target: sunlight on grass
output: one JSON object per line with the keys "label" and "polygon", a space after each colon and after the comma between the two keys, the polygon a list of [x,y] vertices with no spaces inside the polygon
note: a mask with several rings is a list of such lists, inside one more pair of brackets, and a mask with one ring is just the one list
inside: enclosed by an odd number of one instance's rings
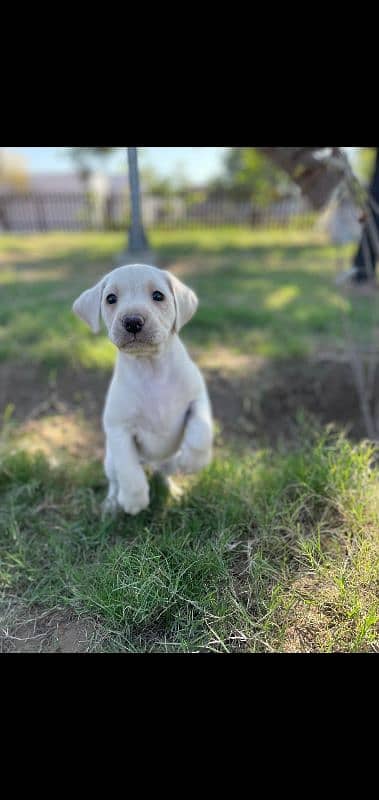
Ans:
{"label": "sunlight on grass", "polygon": [[68,456],[74,456],[83,460],[87,458],[103,458],[103,438],[101,429],[95,431],[81,415],[66,413],[66,414],[43,416],[42,418],[28,421],[19,426],[9,423],[3,432],[0,447],[3,452],[13,453],[22,451],[30,455],[41,453],[45,456],[50,466],[56,466]]}
{"label": "sunlight on grass", "polygon": [[299,296],[300,292],[300,287],[288,286],[277,290],[273,292],[269,295],[265,301],[264,306],[270,310],[277,310],[285,308],[290,302],[294,300]]}
{"label": "sunlight on grass", "polygon": [[263,364],[262,358],[250,355],[246,353],[241,354],[235,349],[223,347],[216,344],[214,346],[210,346],[206,349],[198,347],[191,346],[191,354],[201,368],[206,369],[215,369],[226,372],[243,374],[248,369],[250,373]]}
{"label": "sunlight on grass", "polygon": [[114,366],[117,352],[115,348],[105,336],[98,338],[89,338],[77,340],[73,343],[72,360],[73,363],[80,364],[88,368],[110,369]]}
{"label": "sunlight on grass", "polygon": [[[185,341],[191,347],[212,353],[218,346],[239,355],[290,358],[312,353],[327,344],[338,349],[344,343],[343,316],[352,314],[351,301],[343,297],[333,284],[335,273],[335,251],[319,233],[295,231],[258,231],[244,228],[188,231],[152,231],[151,238],[161,264],[179,274],[197,291],[200,301],[199,312],[184,332]],[[114,361],[114,352],[106,343],[104,335],[97,340],[74,316],[70,308],[74,299],[113,267],[115,258],[124,245],[122,233],[57,234],[0,237],[2,290],[0,300],[0,360],[15,358],[49,366],[63,364],[109,369]],[[353,315],[363,335],[371,324],[366,305],[355,304]],[[345,246],[342,250],[347,258],[352,249]]]}

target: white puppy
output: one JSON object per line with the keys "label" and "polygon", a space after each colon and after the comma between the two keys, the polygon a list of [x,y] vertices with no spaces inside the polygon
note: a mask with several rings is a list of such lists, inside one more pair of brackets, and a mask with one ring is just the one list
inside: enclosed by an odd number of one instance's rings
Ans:
{"label": "white puppy", "polygon": [[200,371],[190,358],[177,334],[192,317],[199,306],[195,293],[168,272],[144,265],[120,267],[107,275],[93,288],[83,293],[74,304],[73,311],[91,327],[94,333],[99,333],[101,316],[108,330],[109,337],[119,351],[114,374],[107,397],[103,420],[106,437],[105,471],[109,482],[109,491],[105,506],[107,511],[115,511],[120,505],[127,514],[136,515],[149,505],[149,487],[143,465],[149,466],[167,476],[177,473],[196,473],[210,463],[212,456],[213,430],[212,415],[206,386]]}

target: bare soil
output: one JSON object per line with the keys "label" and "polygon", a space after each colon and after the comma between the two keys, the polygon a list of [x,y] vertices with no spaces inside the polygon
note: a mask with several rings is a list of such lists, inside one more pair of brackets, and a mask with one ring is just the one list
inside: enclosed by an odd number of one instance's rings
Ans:
{"label": "bare soil", "polygon": [[[320,358],[306,361],[264,362],[246,364],[242,372],[219,369],[204,369],[209,389],[215,417],[222,441],[238,441],[250,447],[263,444],[274,445],[280,439],[292,438],[298,412],[303,411],[313,416],[323,424],[334,423],[346,429],[354,439],[367,435],[364,425],[351,365],[346,362]],[[32,421],[55,415],[66,418],[68,423],[71,414],[80,414],[93,430],[97,444],[101,435],[100,419],[111,374],[94,370],[77,370],[66,368],[59,371],[52,386],[44,369],[34,365],[0,364],[0,416],[8,406],[13,406],[13,419],[31,425]],[[379,397],[379,375],[377,370],[373,395]]]}
{"label": "bare soil", "polygon": [[[28,618],[18,622],[0,631],[0,653],[89,653],[90,643],[96,633],[96,626],[93,620],[79,619],[73,617],[72,613],[59,610],[41,614],[36,610],[29,613]],[[23,617],[19,614],[19,619]]]}

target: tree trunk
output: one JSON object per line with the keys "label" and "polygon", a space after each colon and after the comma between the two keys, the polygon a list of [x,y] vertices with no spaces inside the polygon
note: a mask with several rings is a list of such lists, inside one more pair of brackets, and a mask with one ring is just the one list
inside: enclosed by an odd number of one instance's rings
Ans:
{"label": "tree trunk", "polygon": [[[320,210],[327,204],[335,190],[343,178],[343,172],[327,157],[320,159],[316,155],[325,148],[319,147],[256,147],[278,166],[283,169],[298,186],[316,210]],[[333,151],[337,148],[329,148]]]}
{"label": "tree trunk", "polygon": [[[354,266],[357,271],[355,277],[355,282],[361,283],[374,276],[376,270],[377,258],[378,256],[372,238],[369,234],[368,226],[366,224],[363,229],[361,241],[354,262]],[[371,197],[375,203],[375,207],[372,212],[372,219],[379,234],[379,213],[378,209],[379,203],[379,146],[376,149],[376,161],[374,173],[370,186],[369,192]]]}

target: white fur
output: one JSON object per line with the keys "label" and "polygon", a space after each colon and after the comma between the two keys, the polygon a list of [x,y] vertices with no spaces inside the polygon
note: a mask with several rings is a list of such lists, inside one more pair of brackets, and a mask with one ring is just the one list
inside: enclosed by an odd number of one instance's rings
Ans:
{"label": "white fur", "polygon": [[[136,515],[149,505],[149,486],[143,467],[150,466],[167,477],[178,472],[188,474],[197,472],[209,464],[212,458],[213,426],[211,409],[205,382],[197,366],[193,363],[178,336],[178,332],[192,317],[197,310],[198,302],[195,294],[179,280],[167,272],[143,265],[135,265],[114,270],[93,288],[83,293],[74,304],[73,309],[95,332],[99,332],[101,316],[106,324],[110,338],[119,350],[116,366],[107,397],[103,419],[106,442],[105,471],[109,481],[109,491],[105,506],[106,510],[113,511],[120,505],[127,514]],[[126,332],[122,322],[125,316],[142,316],[146,323],[142,331],[135,335]],[[154,291],[160,291],[166,298],[162,303],[155,302],[151,296]],[[106,301],[110,293],[117,295],[117,304],[110,306]]]}

